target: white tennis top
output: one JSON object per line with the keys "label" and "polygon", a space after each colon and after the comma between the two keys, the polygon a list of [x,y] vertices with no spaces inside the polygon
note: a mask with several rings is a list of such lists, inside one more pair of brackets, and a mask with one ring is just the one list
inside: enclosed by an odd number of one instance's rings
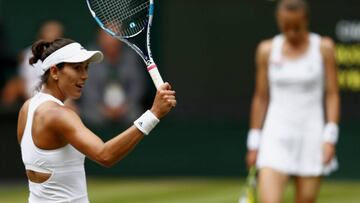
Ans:
{"label": "white tennis top", "polygon": [[29,181],[29,189],[30,193],[29,200],[30,203],[52,203],[57,202],[66,203],[70,202],[83,203],[88,203],[86,180],[84,166],[84,162],[85,156],[69,144],[61,148],[53,150],[44,150],[37,147],[34,143],[32,137],[32,125],[34,114],[38,106],[39,106],[45,102],[51,101],[60,105],[64,105],[62,102],[51,95],[39,92],[31,99],[29,104],[26,125],[21,142],[21,147],[22,159],[26,169],[44,173],[48,173],[52,174],[48,180],[42,183],[36,183]]}
{"label": "white tennis top", "polygon": [[322,131],[324,124],[323,99],[324,89],[324,73],[323,58],[320,51],[320,47],[321,37],[316,34],[310,34],[310,42],[307,51],[301,56],[295,59],[289,59],[284,57],[282,53],[283,44],[285,39],[283,35],[279,35],[274,38],[269,63],[268,73],[270,93],[270,101],[264,128],[280,129],[289,133],[299,132],[317,133]]}

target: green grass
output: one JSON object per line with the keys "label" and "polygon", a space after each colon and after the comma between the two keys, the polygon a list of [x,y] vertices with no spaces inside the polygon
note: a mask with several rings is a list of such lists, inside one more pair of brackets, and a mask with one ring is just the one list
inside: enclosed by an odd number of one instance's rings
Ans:
{"label": "green grass", "polygon": [[[96,179],[92,178],[88,180],[88,190],[91,203],[237,203],[240,192],[244,182],[237,179],[221,179],[207,178],[203,179],[197,178],[179,178],[123,179]],[[341,202],[348,203],[356,203],[360,202],[360,182],[332,181],[328,181],[323,184],[318,203],[337,203]],[[28,193],[26,186],[15,185],[11,186],[0,186],[0,203],[22,203],[26,202]],[[292,202],[293,187],[289,186],[286,192],[285,202]]]}

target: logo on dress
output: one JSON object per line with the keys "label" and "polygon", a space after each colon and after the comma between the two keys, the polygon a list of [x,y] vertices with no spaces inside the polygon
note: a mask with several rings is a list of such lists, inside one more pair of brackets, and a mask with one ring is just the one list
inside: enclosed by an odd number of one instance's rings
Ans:
{"label": "logo on dress", "polygon": [[271,63],[272,66],[279,69],[280,68],[283,66],[283,61],[281,60],[272,60]]}

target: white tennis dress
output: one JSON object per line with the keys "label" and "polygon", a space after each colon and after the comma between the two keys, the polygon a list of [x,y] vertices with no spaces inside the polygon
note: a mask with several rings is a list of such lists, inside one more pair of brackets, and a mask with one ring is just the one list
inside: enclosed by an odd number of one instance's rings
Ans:
{"label": "white tennis dress", "polygon": [[303,176],[317,176],[329,173],[337,168],[337,163],[335,159],[327,166],[322,165],[323,153],[322,146],[323,142],[324,114],[323,98],[324,92],[324,68],[323,59],[320,49],[321,37],[316,34],[310,34],[310,44],[305,54],[295,59],[287,59],[282,54],[282,49],[285,39],[283,35],[279,35],[273,38],[271,54],[269,59],[268,74],[270,97],[269,105],[262,132],[262,136],[257,163],[258,168],[268,167],[290,175]]}
{"label": "white tennis dress", "polygon": [[53,150],[44,150],[37,147],[34,143],[32,137],[32,125],[34,114],[38,106],[39,106],[45,102],[52,101],[62,105],[62,102],[51,95],[39,92],[31,99],[29,104],[26,125],[21,142],[21,146],[22,158],[26,169],[44,173],[52,173],[49,179],[42,183],[36,183],[29,181],[29,189],[30,193],[29,198],[29,203],[89,203],[88,199],[84,166],[84,162],[85,156],[69,144],[61,148]]}

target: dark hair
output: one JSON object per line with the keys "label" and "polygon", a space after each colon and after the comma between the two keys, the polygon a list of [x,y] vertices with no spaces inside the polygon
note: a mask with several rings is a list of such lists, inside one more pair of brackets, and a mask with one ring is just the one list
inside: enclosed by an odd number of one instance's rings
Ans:
{"label": "dark hair", "polygon": [[309,18],[309,8],[308,4],[306,0],[279,0],[277,6],[277,11],[284,9],[290,11],[298,11],[303,10],[307,18],[308,16]]}
{"label": "dark hair", "polygon": [[[74,40],[70,39],[63,38],[59,38],[51,42],[43,40],[40,40],[36,42],[32,45],[32,53],[33,55],[29,60],[30,65],[36,64],[38,60],[44,61],[47,57],[57,50],[67,45],[75,42]],[[41,83],[39,87],[43,84],[47,82],[49,76],[50,70],[49,68],[41,77]],[[61,64],[56,64],[57,67],[61,69],[64,65],[64,63],[59,63]]]}

